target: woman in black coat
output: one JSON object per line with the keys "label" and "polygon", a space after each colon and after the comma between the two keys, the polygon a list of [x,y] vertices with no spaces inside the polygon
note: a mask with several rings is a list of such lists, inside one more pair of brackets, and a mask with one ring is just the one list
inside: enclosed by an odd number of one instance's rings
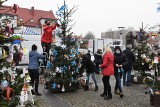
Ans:
{"label": "woman in black coat", "polygon": [[86,78],[87,76],[86,82],[86,86],[84,91],[85,91],[89,90],[89,80],[90,74],[95,84],[95,90],[93,91],[97,91],[98,89],[98,87],[95,75],[95,70],[96,72],[95,66],[91,59],[90,60],[87,56],[86,58],[86,55],[83,55],[82,58],[82,63],[81,61],[82,65],[81,68],[85,68],[86,70]]}

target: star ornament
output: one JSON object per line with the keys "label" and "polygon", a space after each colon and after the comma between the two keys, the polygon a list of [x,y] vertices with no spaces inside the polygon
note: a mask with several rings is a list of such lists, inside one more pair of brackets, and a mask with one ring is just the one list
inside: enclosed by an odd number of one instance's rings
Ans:
{"label": "star ornament", "polygon": [[52,83],[52,88],[55,89],[57,85],[55,82],[53,85]]}
{"label": "star ornament", "polygon": [[67,46],[63,44],[61,47],[63,49],[67,48],[65,47]]}

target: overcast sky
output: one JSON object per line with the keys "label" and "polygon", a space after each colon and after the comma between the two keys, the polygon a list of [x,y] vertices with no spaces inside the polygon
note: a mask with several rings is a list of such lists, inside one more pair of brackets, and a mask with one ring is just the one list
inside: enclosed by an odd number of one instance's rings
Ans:
{"label": "overcast sky", "polygon": [[[65,0],[69,8],[71,8],[75,5],[79,5],[78,9],[72,17],[76,23],[74,26],[72,31],[76,34],[79,35],[82,33],[83,36],[89,31],[93,32],[96,36],[96,37],[100,37],[101,33],[107,31],[108,29],[117,30],[119,29],[117,27],[121,26],[126,28],[131,27],[133,27],[138,30],[141,25],[142,21],[143,22],[145,27],[148,23],[150,28],[160,22],[160,11],[158,14],[157,9],[159,5],[160,0]],[[19,7],[30,8],[34,5],[35,9],[42,10],[53,10],[54,14],[58,10],[57,8],[57,4],[59,7],[63,5],[63,0],[9,0],[3,4],[8,5],[13,5],[14,3],[19,5]]]}

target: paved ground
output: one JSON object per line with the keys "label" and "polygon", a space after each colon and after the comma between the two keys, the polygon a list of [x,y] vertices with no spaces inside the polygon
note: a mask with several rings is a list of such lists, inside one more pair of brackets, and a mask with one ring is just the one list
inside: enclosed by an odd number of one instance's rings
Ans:
{"label": "paved ground", "polygon": [[[42,101],[40,105],[40,107],[79,107],[150,107],[150,99],[149,94],[145,94],[144,85],[135,85],[127,87],[123,87],[124,97],[125,98],[121,98],[117,95],[114,95],[114,92],[113,95],[113,99],[108,101],[103,99],[100,95],[103,91],[103,87],[101,79],[102,78],[101,75],[97,75],[97,79],[99,84],[99,89],[97,92],[93,91],[94,87],[94,86],[88,91],[84,92],[82,88],[81,88],[75,92],[57,93],[54,94],[47,91],[45,90],[43,93],[43,88],[42,84],[40,87],[40,91],[44,94],[42,96],[37,98],[37,99]],[[112,92],[114,91],[114,87],[115,81],[114,77],[111,77],[111,80]]]}

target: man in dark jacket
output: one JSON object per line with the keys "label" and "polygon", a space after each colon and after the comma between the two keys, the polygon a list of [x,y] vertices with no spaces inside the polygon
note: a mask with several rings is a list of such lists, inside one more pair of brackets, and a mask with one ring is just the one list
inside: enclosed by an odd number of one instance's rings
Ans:
{"label": "man in dark jacket", "polygon": [[[126,48],[127,49],[122,52],[126,55],[126,56],[128,60],[128,62],[126,66],[124,67],[123,78],[123,85],[130,86],[132,85],[130,83],[131,73],[133,61],[135,61],[135,57],[133,52],[131,51],[132,47],[131,43],[130,45],[129,43]],[[127,82],[126,79],[126,73],[127,75]]]}
{"label": "man in dark jacket", "polygon": [[96,66],[96,73],[99,74],[99,65],[101,64],[102,58],[102,50],[100,49],[98,49],[96,53],[94,55],[94,62]]}
{"label": "man in dark jacket", "polygon": [[[116,79],[115,90],[115,94],[119,94],[120,96],[121,99],[123,96],[122,88],[121,83],[121,79],[123,71],[124,66],[126,66],[127,62],[127,58],[126,57],[122,52],[119,46],[116,46],[114,52],[114,72],[115,70],[114,75]],[[118,91],[119,89],[119,93]]]}
{"label": "man in dark jacket", "polygon": [[81,61],[82,65],[81,68],[85,68],[86,70],[86,78],[87,76],[86,82],[86,86],[84,91],[85,91],[89,90],[89,79],[91,73],[91,76],[95,84],[95,90],[93,91],[97,91],[98,89],[97,83],[96,79],[95,74],[96,69],[94,64],[91,59],[90,59],[85,55],[83,55],[82,58],[82,63]]}

